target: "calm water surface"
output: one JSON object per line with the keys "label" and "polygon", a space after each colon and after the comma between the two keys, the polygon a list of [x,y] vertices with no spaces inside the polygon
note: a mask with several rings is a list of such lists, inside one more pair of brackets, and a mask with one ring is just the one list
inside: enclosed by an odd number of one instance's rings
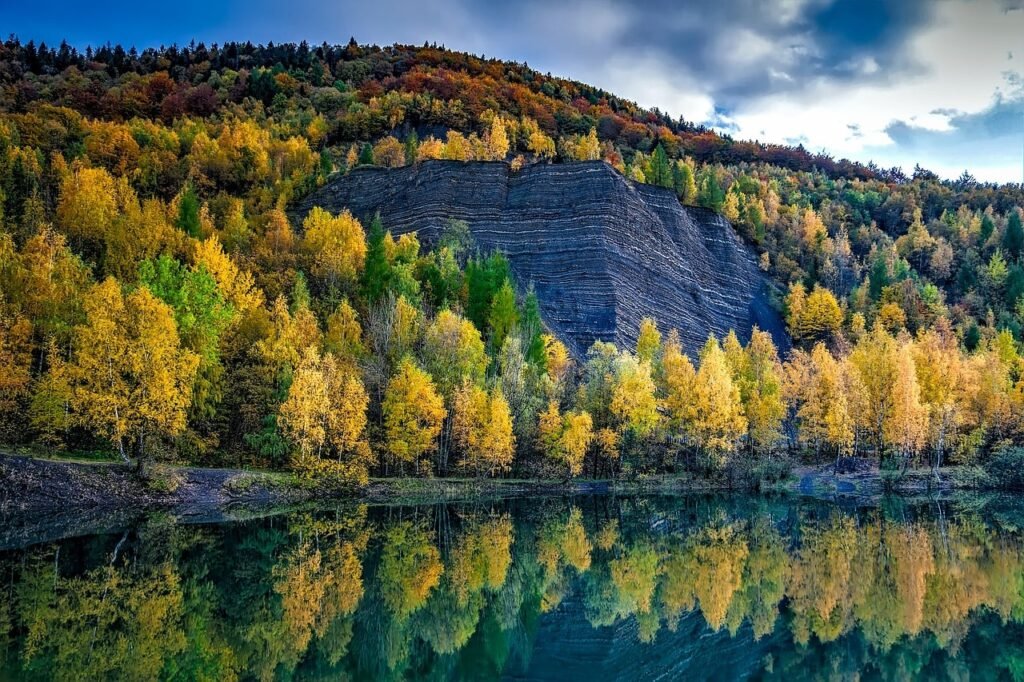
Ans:
{"label": "calm water surface", "polygon": [[794,498],[700,497],[619,498],[599,496],[424,507],[341,507],[221,524],[186,524],[155,515],[129,529],[0,551],[0,680],[40,679],[303,680],[481,679],[546,680],[724,679],[1024,679],[1024,536],[1018,531],[1024,508],[1011,503],[891,502],[865,507]]}

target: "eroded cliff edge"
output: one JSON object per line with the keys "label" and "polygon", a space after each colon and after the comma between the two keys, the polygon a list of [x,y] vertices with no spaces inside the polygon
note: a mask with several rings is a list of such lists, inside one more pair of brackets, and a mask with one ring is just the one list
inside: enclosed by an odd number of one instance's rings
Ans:
{"label": "eroded cliff edge", "polygon": [[595,340],[613,341],[621,347],[632,347],[644,316],[654,317],[662,330],[677,328],[688,352],[696,352],[711,332],[721,335],[734,328],[744,342],[755,324],[771,333],[782,351],[790,346],[781,319],[768,302],[768,281],[757,268],[755,257],[724,218],[708,210],[680,205],[672,191],[628,181],[603,161],[527,166],[515,173],[503,162],[455,162],[436,160],[396,169],[362,167],[323,186],[300,202],[293,215],[299,222],[314,205],[336,212],[346,207],[366,223],[379,210],[386,228],[396,235],[414,231],[425,244],[434,241],[451,219],[465,220],[481,250],[499,249],[506,254],[519,284],[535,286],[545,323],[580,357]]}

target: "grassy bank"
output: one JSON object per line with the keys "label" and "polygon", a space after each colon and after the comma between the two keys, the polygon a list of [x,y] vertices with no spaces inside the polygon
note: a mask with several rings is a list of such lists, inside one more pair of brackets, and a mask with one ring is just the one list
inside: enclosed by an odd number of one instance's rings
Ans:
{"label": "grassy bank", "polygon": [[[363,488],[331,489],[288,473],[241,469],[185,467],[154,465],[141,474],[123,463],[77,455],[65,457],[0,454],[0,512],[26,512],[88,508],[130,508],[169,507],[189,513],[202,513],[217,509],[268,506],[328,499],[348,499],[376,504],[420,504],[518,496],[598,494],[661,494],[749,490],[722,478],[705,478],[691,474],[645,476],[627,479],[594,479],[376,478]],[[757,485],[759,490],[819,496],[876,496],[889,493],[913,495],[988,488],[992,482],[981,470],[962,467],[941,470],[937,476],[932,470],[910,470],[899,475],[874,469],[837,474],[831,465],[796,467],[785,480]]]}

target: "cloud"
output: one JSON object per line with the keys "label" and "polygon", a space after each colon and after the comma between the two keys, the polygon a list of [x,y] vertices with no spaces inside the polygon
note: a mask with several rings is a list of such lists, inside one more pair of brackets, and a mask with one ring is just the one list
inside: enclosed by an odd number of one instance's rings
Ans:
{"label": "cloud", "polygon": [[[903,135],[905,155],[888,148],[900,146],[893,134],[894,130],[950,134],[943,137],[920,135],[915,139],[942,142],[959,137],[976,138],[980,130],[964,126],[970,117],[1021,102],[1020,63],[1009,56],[1024,34],[1024,12],[1008,12],[996,3],[942,2],[928,24],[908,39],[904,50],[897,56],[902,68],[879,69],[861,82],[821,78],[812,80],[799,91],[751,98],[737,105],[729,114],[730,131],[739,136],[778,141],[801,141],[813,149],[825,149],[834,154],[856,157],[870,151],[906,166],[914,164]],[[980,167],[986,164],[985,158],[965,156],[956,173],[966,167]],[[1019,172],[998,178],[1008,180],[1019,176]],[[920,154],[925,149],[919,144],[912,152]]]}
{"label": "cloud", "polygon": [[[328,2],[324,0],[228,0],[207,12],[198,0],[182,0],[178,20],[116,0],[106,13],[79,11],[80,4],[56,0],[57,6],[44,11],[28,3],[17,3],[7,21],[11,30],[52,43],[66,37],[77,43],[119,41],[145,46],[196,39],[214,43],[228,40],[344,42],[353,34],[360,41],[380,44],[438,42],[451,48],[528,63],[535,68],[584,81],[690,121],[715,125],[737,137],[802,144],[840,156],[912,167],[917,157],[944,159],[943,168],[988,168],[992,178],[1011,179],[1008,149],[1020,146],[1004,144],[998,159],[972,154],[970,142],[993,152],[980,130],[967,122],[1022,102],[1024,13],[1022,0],[608,0],[521,0],[512,4],[486,0],[393,0],[387,3]],[[949,159],[930,144],[959,150],[957,159]],[[102,20],[102,15],[133,17],[119,24]],[[52,21],[54,14],[68,18],[63,23]]]}

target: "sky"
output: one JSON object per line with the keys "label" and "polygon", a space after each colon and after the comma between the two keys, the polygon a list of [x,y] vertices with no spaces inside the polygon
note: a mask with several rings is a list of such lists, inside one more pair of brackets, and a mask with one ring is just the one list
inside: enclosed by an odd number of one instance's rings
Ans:
{"label": "sky", "polygon": [[115,0],[108,2],[0,0],[0,30],[53,45],[64,39],[79,47],[109,42],[144,47],[205,41],[345,43],[353,35],[359,42],[380,44],[436,42],[452,49],[527,63],[535,69],[593,84],[621,96],[744,139],[803,145],[810,150],[911,171],[916,164],[953,179],[966,169],[981,181],[1021,182],[1024,171],[1024,0],[515,0],[390,0],[386,2],[337,0],[177,0],[173,3]]}

